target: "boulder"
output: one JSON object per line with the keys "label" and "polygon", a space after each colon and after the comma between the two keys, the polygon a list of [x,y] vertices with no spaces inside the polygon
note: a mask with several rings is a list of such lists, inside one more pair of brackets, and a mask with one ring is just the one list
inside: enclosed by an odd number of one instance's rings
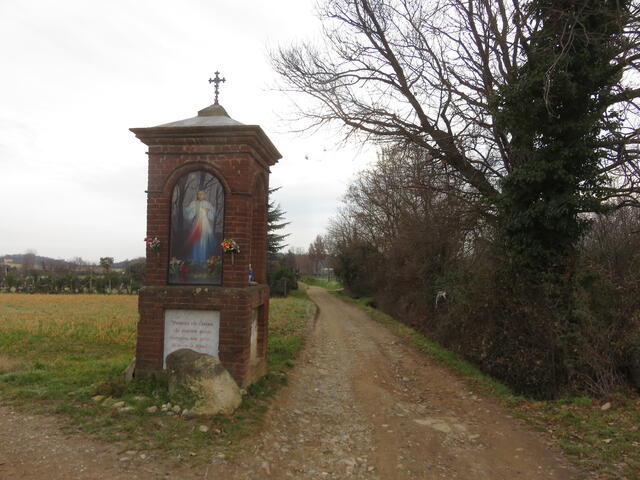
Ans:
{"label": "boulder", "polygon": [[189,349],[181,349],[173,352],[165,358],[168,375],[169,394],[173,395],[182,389],[192,393],[195,399],[195,405],[190,410],[193,414],[202,415],[231,414],[238,408],[241,402],[241,393],[237,384],[218,359],[210,355],[199,353]]}

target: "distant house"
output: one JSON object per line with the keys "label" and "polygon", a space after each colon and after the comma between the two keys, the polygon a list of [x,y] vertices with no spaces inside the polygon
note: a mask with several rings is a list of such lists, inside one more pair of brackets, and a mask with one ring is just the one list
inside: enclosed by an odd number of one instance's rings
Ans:
{"label": "distant house", "polygon": [[11,258],[6,257],[2,259],[2,265],[5,267],[10,268],[14,268],[19,269],[22,265],[19,263],[14,263],[13,259]]}

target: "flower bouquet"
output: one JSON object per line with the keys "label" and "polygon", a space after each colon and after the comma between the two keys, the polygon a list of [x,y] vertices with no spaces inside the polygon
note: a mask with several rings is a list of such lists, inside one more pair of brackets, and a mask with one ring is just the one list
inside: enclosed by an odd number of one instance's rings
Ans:
{"label": "flower bouquet", "polygon": [[169,262],[169,272],[171,276],[177,276],[180,272],[180,268],[184,263],[184,261],[179,259],[175,257],[172,257]]}
{"label": "flower bouquet", "polygon": [[158,256],[161,244],[161,243],[157,236],[153,236],[155,237],[149,237],[145,238],[145,241],[147,248],[151,249]]}
{"label": "flower bouquet", "polygon": [[169,273],[171,277],[178,277],[180,281],[184,281],[185,274],[188,273],[189,270],[187,266],[184,261],[173,256],[169,262]]}
{"label": "flower bouquet", "polygon": [[221,244],[221,245],[223,249],[224,253],[231,253],[232,255],[232,265],[234,262],[234,254],[239,253],[240,253],[240,249],[236,241],[232,239],[225,239]]}
{"label": "flower bouquet", "polygon": [[207,259],[207,272],[209,276],[213,276],[215,272],[220,260],[218,256],[212,256]]}

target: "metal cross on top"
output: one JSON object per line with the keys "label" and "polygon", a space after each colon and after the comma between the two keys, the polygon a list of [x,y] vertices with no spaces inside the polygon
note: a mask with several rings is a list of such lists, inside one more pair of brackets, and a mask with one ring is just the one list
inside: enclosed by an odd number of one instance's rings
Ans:
{"label": "metal cross on top", "polygon": [[219,75],[219,71],[215,71],[215,78],[213,79],[209,79],[209,83],[214,83],[215,85],[215,100],[214,104],[218,106],[219,85],[221,83],[226,82],[226,78],[220,78]]}

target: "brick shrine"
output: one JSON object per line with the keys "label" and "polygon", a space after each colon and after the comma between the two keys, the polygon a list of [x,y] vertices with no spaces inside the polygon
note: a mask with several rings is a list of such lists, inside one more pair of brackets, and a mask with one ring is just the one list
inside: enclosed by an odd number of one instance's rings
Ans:
{"label": "brick shrine", "polygon": [[[164,360],[172,347],[188,348],[216,355],[241,388],[247,386],[266,372],[269,305],[269,292],[266,273],[267,251],[267,210],[270,167],[282,157],[260,126],[243,124],[231,118],[216,99],[216,103],[198,112],[196,117],[148,128],[130,129],[148,147],[147,237],[157,237],[159,244],[157,251],[147,247],[145,287],[140,290],[135,373],[137,379],[163,374]],[[222,239],[233,239],[241,250],[237,253],[223,253],[219,244]],[[249,279],[250,267],[255,281]]]}

